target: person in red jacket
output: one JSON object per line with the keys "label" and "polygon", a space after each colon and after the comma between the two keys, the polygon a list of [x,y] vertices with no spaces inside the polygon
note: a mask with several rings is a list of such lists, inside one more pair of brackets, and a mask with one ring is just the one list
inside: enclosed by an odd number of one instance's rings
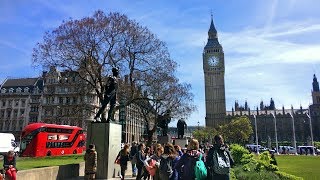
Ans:
{"label": "person in red jacket", "polygon": [[5,170],[6,177],[10,180],[15,180],[17,179],[16,176],[17,171],[16,166],[16,160],[15,153],[13,151],[9,151],[4,157],[4,162],[3,166]]}

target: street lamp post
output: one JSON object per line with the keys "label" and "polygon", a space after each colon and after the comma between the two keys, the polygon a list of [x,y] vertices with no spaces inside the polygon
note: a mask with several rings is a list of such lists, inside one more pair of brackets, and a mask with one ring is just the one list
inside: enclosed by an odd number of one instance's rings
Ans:
{"label": "street lamp post", "polygon": [[257,115],[253,114],[255,122],[255,129],[256,143],[256,153],[259,154],[258,140],[257,127],[257,123],[256,116]]}
{"label": "street lamp post", "polygon": [[296,142],[295,131],[294,118],[292,114],[293,113],[290,113],[291,119],[292,117],[292,122],[293,136],[294,146],[296,151],[295,153],[297,156],[297,149]]}
{"label": "street lamp post", "polygon": [[[313,134],[312,127],[312,121],[311,117],[310,113],[311,115],[310,111],[310,107],[309,105],[309,109],[308,113],[305,114],[308,116],[309,120],[310,131],[311,139],[311,144],[314,148]],[[316,153],[315,155],[315,150],[313,147],[313,154],[315,157]]]}
{"label": "street lamp post", "polygon": [[274,113],[272,113],[274,120],[275,135],[276,147],[276,151],[278,156],[279,154],[279,153],[278,150],[279,152],[278,145],[277,132],[276,119],[276,117]]}

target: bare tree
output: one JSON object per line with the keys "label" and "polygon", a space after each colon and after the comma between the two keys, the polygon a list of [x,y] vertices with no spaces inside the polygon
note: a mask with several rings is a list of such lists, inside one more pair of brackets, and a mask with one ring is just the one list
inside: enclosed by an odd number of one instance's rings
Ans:
{"label": "bare tree", "polygon": [[[165,43],[160,40],[146,27],[141,26],[140,24],[124,15],[119,13],[110,13],[107,15],[100,11],[96,11],[92,17],[88,17],[78,20],[69,20],[62,23],[59,27],[52,31],[45,33],[43,41],[37,44],[33,51],[33,65],[42,65],[45,69],[53,65],[64,70],[69,70],[77,73],[81,80],[85,83],[89,93],[93,91],[98,97],[101,103],[104,99],[104,86],[107,75],[111,72],[111,67],[119,67],[121,75],[127,75],[127,83],[122,77],[119,83],[119,96],[123,101],[122,106],[127,106],[133,103],[144,101],[151,104],[157,114],[156,118],[167,110],[171,110],[172,115],[189,115],[194,108],[192,104],[193,97],[190,92],[190,85],[179,83],[175,76],[177,64],[171,58]],[[148,96],[141,96],[142,92],[147,92]],[[118,105],[115,110],[119,109]]]}

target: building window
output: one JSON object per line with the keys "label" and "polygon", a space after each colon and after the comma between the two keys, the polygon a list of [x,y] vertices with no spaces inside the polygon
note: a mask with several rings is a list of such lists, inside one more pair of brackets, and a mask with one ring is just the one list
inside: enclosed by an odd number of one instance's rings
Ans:
{"label": "building window", "polygon": [[10,118],[11,114],[11,110],[8,110],[7,113],[7,118]]}
{"label": "building window", "polygon": [[75,97],[73,97],[73,104],[77,104],[77,98]]}
{"label": "building window", "polygon": [[63,97],[59,97],[59,104],[63,104]]}
{"label": "building window", "polygon": [[25,107],[25,100],[22,100],[21,102],[21,106],[24,107]]}
{"label": "building window", "polygon": [[15,101],[15,106],[18,106],[19,104],[19,100],[15,100],[14,103]]}
{"label": "building window", "polygon": [[17,93],[21,93],[22,90],[19,86],[16,90]]}
{"label": "building window", "polygon": [[9,100],[8,103],[9,107],[13,106],[12,105],[12,100]]}
{"label": "building window", "polygon": [[17,118],[18,116],[18,110],[14,110],[14,118]]}
{"label": "building window", "polygon": [[9,91],[9,93],[13,93],[14,89],[12,88],[10,88]]}
{"label": "building window", "polygon": [[[5,110],[1,110],[0,117],[3,118],[5,117]],[[1,130],[1,129],[0,128],[0,130]]]}
{"label": "building window", "polygon": [[24,110],[20,110],[21,117],[25,116],[24,115]]}
{"label": "building window", "polygon": [[70,102],[70,98],[68,97],[66,97],[66,104],[69,104]]}
{"label": "building window", "polygon": [[1,91],[1,93],[6,93],[6,89],[4,88],[2,88]]}
{"label": "building window", "polygon": [[29,88],[27,87],[25,88],[24,89],[25,94],[26,93],[29,92]]}

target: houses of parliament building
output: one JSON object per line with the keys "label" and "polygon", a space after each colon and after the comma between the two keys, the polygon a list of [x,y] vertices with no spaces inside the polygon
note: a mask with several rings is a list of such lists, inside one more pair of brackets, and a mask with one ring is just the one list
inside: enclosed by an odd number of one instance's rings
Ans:
{"label": "houses of parliament building", "polygon": [[[269,140],[275,143],[275,126],[276,128],[278,141],[283,141],[292,142],[293,138],[293,127],[294,129],[297,142],[306,144],[312,135],[310,130],[312,126],[312,130],[314,141],[320,141],[320,98],[319,83],[316,76],[314,74],[312,85],[312,97],[313,103],[305,108],[301,107],[297,108],[292,107],[289,109],[282,108],[276,110],[274,100],[271,98],[268,105],[261,101],[260,106],[255,109],[250,109],[248,104],[241,105],[236,101],[231,111],[226,111],[225,86],[224,76],[225,72],[224,53],[223,48],[219,42],[217,32],[212,17],[208,35],[208,39],[203,51],[203,66],[205,85],[205,100],[206,114],[205,121],[207,127],[215,127],[231,121],[235,117],[246,116],[250,119],[253,129],[255,128],[255,119],[256,117],[258,136],[258,141],[265,142]],[[252,135],[252,141],[254,138]]]}

